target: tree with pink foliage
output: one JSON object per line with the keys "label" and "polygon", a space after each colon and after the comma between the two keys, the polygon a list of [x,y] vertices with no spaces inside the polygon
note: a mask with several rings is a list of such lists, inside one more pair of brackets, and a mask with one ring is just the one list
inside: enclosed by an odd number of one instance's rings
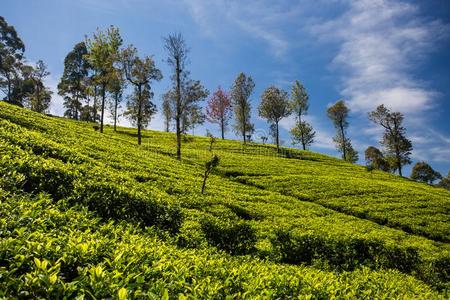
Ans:
{"label": "tree with pink foliage", "polygon": [[222,90],[220,86],[213,94],[207,103],[206,112],[207,120],[212,123],[220,125],[222,139],[224,139],[224,133],[230,119],[232,115],[232,108],[231,99],[227,92]]}

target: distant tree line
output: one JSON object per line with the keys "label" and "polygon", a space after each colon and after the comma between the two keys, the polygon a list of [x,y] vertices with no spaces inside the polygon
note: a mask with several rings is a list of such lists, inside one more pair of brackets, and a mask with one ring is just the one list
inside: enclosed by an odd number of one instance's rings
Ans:
{"label": "distant tree line", "polygon": [[[64,59],[64,70],[57,88],[64,101],[65,117],[88,122],[100,122],[99,130],[102,134],[104,130],[105,113],[109,112],[116,132],[122,103],[126,99],[125,107],[122,113],[137,129],[137,143],[141,144],[141,130],[148,126],[158,107],[153,102],[152,82],[161,80],[163,76],[152,56],[141,56],[133,45],[123,46],[123,40],[117,27],[111,26],[103,31],[98,29],[95,33],[76,44]],[[167,54],[166,62],[171,68],[171,86],[162,96],[162,114],[164,118],[164,128],[168,132],[174,127],[176,135],[176,158],[181,159],[182,136],[206,121],[218,125],[223,140],[230,125],[230,120],[234,117],[234,131],[241,137],[244,144],[250,142],[255,129],[251,119],[251,98],[255,85],[251,76],[239,72],[229,91],[219,86],[208,99],[210,93],[199,80],[192,79],[188,67],[189,48],[181,34],[172,34],[162,40]],[[48,112],[52,93],[44,83],[45,78],[50,74],[44,62],[40,60],[33,65],[27,64],[24,56],[25,46],[13,26],[8,25],[4,18],[0,16],[0,90],[5,94],[4,101],[44,113]],[[316,134],[311,124],[305,120],[309,107],[309,96],[301,81],[295,80],[289,93],[276,86],[270,86],[263,91],[258,109],[259,116],[267,120],[276,146],[276,151],[280,151],[279,125],[282,119],[294,114],[296,122],[290,131],[293,144],[298,144],[306,151],[314,142]],[[403,175],[403,167],[411,163],[412,142],[406,137],[406,130],[403,124],[404,117],[402,113],[389,111],[383,104],[368,114],[369,120],[383,128],[383,135],[381,140],[382,150],[370,145],[364,152],[366,163],[369,168]],[[354,164],[360,157],[353,146],[348,133],[350,111],[344,100],[339,100],[327,108],[327,114],[336,130],[333,140],[343,159]],[[411,179],[431,184],[441,178],[440,186],[449,188],[449,177],[444,178],[424,162],[418,162],[412,170]],[[208,98],[204,114],[201,104]],[[266,136],[261,138],[263,145],[267,140]],[[125,95],[127,88],[132,91]]]}

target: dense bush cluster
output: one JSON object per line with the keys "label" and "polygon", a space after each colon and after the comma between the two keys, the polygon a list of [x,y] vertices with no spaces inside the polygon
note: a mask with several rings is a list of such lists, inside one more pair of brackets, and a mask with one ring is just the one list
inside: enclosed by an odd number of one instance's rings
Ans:
{"label": "dense bush cluster", "polygon": [[204,232],[206,237],[210,244],[230,253],[239,255],[251,253],[255,251],[255,244],[257,240],[255,230],[248,224],[242,221],[240,222],[226,222],[210,218],[204,218],[201,223],[203,232]]}
{"label": "dense bush cluster", "polygon": [[415,248],[401,248],[394,245],[389,246],[381,241],[375,240],[367,240],[359,238],[344,240],[337,240],[324,236],[308,234],[300,235],[293,235],[288,232],[278,231],[272,241],[273,245],[279,255],[282,262],[297,264],[303,263],[308,264],[313,264],[315,260],[326,263],[334,268],[344,270],[352,270],[362,265],[370,266],[373,268],[382,268],[397,269],[406,273],[410,273],[418,269],[421,264],[421,260]]}

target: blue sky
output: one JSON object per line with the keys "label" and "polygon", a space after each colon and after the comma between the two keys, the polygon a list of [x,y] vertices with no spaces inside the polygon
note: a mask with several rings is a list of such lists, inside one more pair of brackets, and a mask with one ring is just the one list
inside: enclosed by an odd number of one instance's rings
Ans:
{"label": "blue sky", "polygon": [[[182,32],[190,48],[189,67],[193,78],[201,80],[211,92],[219,85],[228,89],[238,73],[242,71],[252,76],[256,85],[252,100],[256,136],[267,135],[268,124],[257,116],[257,107],[262,90],[273,83],[289,92],[293,80],[300,79],[310,94],[310,109],[308,119],[317,131],[316,141],[311,150],[338,156],[332,141],[334,130],[325,113],[327,106],[341,98],[346,100],[351,110],[349,133],[363,163],[364,149],[370,145],[378,146],[382,131],[367,120],[367,112],[382,103],[405,114],[408,137],[413,141],[414,150],[412,156],[414,161],[425,160],[445,175],[450,169],[450,2],[442,0],[422,1],[365,0],[265,1],[210,1],[80,0],[76,1],[60,0],[2,0],[1,14],[16,29],[26,45],[26,56],[30,63],[42,59],[48,64],[51,75],[46,82],[54,91],[62,73],[64,57],[76,43],[99,28],[115,25],[119,27],[125,44],[134,44],[142,55],[152,55],[165,76],[162,81],[153,84],[156,105],[160,105],[160,95],[170,86],[169,69],[165,61],[162,37],[174,32]],[[293,117],[282,120],[281,138],[287,146],[291,143],[287,130],[295,123]],[[55,93],[51,110],[55,114],[63,114],[62,101]],[[163,129],[162,117],[157,115],[149,128]],[[196,129],[196,134],[204,134],[207,125],[218,135],[218,127],[209,124]],[[120,123],[128,126],[128,121],[122,118]],[[236,138],[230,130],[226,136]]]}

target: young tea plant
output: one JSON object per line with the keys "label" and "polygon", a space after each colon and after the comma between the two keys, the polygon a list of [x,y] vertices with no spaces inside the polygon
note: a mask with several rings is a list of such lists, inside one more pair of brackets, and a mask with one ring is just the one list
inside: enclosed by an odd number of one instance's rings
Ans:
{"label": "young tea plant", "polygon": [[205,163],[205,170],[203,182],[201,192],[203,195],[205,188],[207,179],[210,173],[218,166],[220,161],[220,157],[216,155],[214,155],[210,160]]}
{"label": "young tea plant", "polygon": [[213,134],[208,131],[207,132],[207,138],[208,136],[210,140],[208,141],[210,142],[209,149],[210,153],[212,151],[213,145],[216,141],[216,139]]}

